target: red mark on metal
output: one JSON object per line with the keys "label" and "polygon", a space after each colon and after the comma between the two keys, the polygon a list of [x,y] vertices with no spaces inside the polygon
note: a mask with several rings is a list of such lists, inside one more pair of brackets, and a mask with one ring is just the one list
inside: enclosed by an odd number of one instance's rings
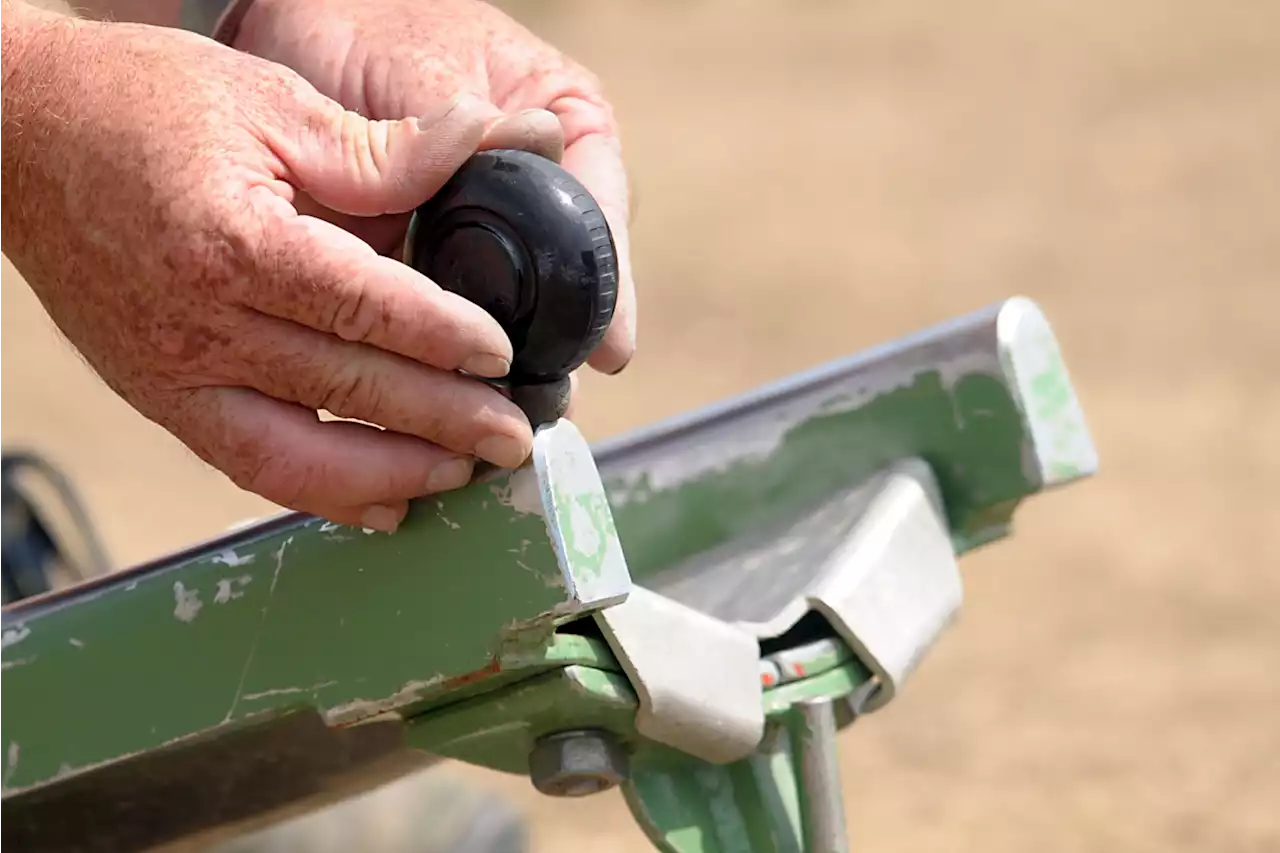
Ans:
{"label": "red mark on metal", "polygon": [[770,673],[761,673],[761,679],[763,686],[768,687],[773,685],[775,681],[774,676]]}
{"label": "red mark on metal", "polygon": [[792,666],[793,674],[798,677],[803,677],[807,674],[802,664],[797,663]]}
{"label": "red mark on metal", "polygon": [[495,659],[488,665],[481,669],[445,680],[443,684],[445,689],[452,689],[481,680],[487,676],[494,675],[500,672],[500,665],[499,661]]}

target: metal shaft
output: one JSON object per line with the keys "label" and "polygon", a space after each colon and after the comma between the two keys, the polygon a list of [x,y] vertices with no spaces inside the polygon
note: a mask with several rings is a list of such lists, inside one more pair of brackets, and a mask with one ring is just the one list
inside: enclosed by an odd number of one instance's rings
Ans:
{"label": "metal shaft", "polygon": [[832,701],[824,699],[800,703],[796,707],[801,722],[797,743],[802,794],[801,798],[806,852],[811,853],[848,853],[848,842],[836,749],[836,723]]}

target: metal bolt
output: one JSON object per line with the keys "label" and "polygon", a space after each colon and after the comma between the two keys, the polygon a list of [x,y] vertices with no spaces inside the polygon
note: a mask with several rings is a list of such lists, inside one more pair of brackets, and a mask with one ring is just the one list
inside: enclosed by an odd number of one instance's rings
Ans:
{"label": "metal bolt", "polygon": [[629,771],[627,754],[615,736],[604,730],[576,730],[549,734],[537,740],[529,756],[531,782],[538,791],[548,796],[565,797],[580,797],[605,791],[625,781]]}

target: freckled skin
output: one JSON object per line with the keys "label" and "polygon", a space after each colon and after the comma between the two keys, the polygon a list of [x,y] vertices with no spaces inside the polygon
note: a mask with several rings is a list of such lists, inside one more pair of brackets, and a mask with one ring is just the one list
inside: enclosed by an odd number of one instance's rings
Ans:
{"label": "freckled skin", "polygon": [[[368,20],[261,0],[262,21],[241,31],[263,58],[166,27],[78,20],[5,0],[3,23],[3,229],[6,251],[63,333],[111,388],[239,485],[282,505],[353,525],[377,516],[380,528],[395,527],[412,497],[462,485],[482,448],[500,465],[518,465],[532,444],[528,421],[505,396],[457,372],[510,360],[510,342],[486,313],[375,250],[424,201],[478,148],[516,145],[548,153],[585,172],[621,212],[626,198],[611,120],[590,78],[492,11],[467,24],[472,4],[444,3],[419,7],[418,46],[389,54],[379,46],[405,37],[404,11],[367,3]],[[287,53],[318,38],[336,47],[313,66]],[[407,64],[427,58],[433,84],[427,89],[386,88],[397,78],[427,79]],[[497,49],[527,63],[505,77],[484,64]],[[343,54],[338,36],[311,32],[325,16],[352,39]],[[630,332],[624,330],[612,358],[630,357]],[[365,423],[319,421],[318,408]],[[341,93],[349,110],[321,93]]]}
{"label": "freckled skin", "polygon": [[[611,328],[588,364],[608,374],[623,368],[635,349],[635,297],[627,232],[629,197],[616,120],[597,77],[535,36],[503,12],[479,0],[254,0],[235,37],[235,47],[292,67],[325,94],[354,111],[377,120],[436,114],[454,93],[470,93],[490,105],[494,112],[511,114],[534,108],[554,113],[563,131],[564,155],[555,157],[592,192],[608,219],[618,249],[621,268],[619,302]],[[343,222],[378,245],[390,247],[404,234],[403,220],[397,225]],[[538,148],[528,126],[514,129],[499,147]]]}

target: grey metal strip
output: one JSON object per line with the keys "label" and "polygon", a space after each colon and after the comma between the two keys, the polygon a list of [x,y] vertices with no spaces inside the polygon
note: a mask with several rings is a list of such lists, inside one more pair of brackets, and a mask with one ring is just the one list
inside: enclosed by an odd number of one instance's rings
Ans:
{"label": "grey metal strip", "polygon": [[845,853],[849,850],[837,754],[835,714],[831,700],[813,700],[797,704],[802,730],[799,734],[798,752],[800,777],[803,793],[802,797],[805,850],[811,853]]}
{"label": "grey metal strip", "polygon": [[721,764],[739,760],[753,752],[764,734],[760,649],[754,637],[742,630],[642,588],[633,586],[627,601],[595,612],[594,618],[633,685],[641,704],[636,717],[637,730],[645,737],[712,763]]}

